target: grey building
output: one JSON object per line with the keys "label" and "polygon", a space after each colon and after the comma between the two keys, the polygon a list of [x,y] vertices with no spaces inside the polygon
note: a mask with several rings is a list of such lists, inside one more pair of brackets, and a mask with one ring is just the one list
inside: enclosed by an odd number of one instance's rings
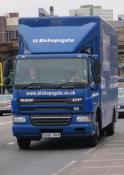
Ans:
{"label": "grey building", "polygon": [[38,16],[40,17],[45,16],[49,16],[49,13],[43,8],[38,8]]}
{"label": "grey building", "polygon": [[124,14],[119,14],[118,17],[119,22],[120,21],[124,20]]}
{"label": "grey building", "polygon": [[69,10],[69,15],[72,16],[99,16],[106,21],[112,21],[113,19],[113,10],[111,9],[102,9],[102,7],[100,6],[87,5],[83,5],[78,9],[73,9]]}
{"label": "grey building", "polygon": [[48,12],[43,8],[38,8],[38,15],[39,17],[48,16],[54,16],[54,7],[52,6],[49,7],[49,12]]}

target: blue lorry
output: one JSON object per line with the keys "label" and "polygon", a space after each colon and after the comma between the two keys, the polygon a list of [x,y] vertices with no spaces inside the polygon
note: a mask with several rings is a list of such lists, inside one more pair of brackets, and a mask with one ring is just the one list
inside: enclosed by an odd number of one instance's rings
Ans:
{"label": "blue lorry", "polygon": [[17,142],[20,149],[28,149],[32,140],[39,140],[43,138],[78,138],[82,139],[86,137],[89,145],[93,146],[97,145],[99,138],[104,135],[110,136],[114,134],[115,124],[117,117],[117,36],[116,31],[107,23],[98,17],[79,17],[52,17],[30,18],[19,18],[19,52],[16,59],[15,74],[13,90],[13,98],[12,102],[13,114],[13,127],[12,125],[13,135],[17,138]]}

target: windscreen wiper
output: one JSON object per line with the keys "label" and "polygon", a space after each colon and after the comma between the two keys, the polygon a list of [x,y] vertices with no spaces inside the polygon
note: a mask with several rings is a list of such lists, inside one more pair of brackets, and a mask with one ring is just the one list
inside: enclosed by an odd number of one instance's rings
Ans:
{"label": "windscreen wiper", "polygon": [[76,85],[76,87],[82,84],[79,82],[66,82],[61,84],[60,83],[57,87],[56,85],[56,89],[62,88],[66,89],[64,88],[70,89],[75,87]]}
{"label": "windscreen wiper", "polygon": [[22,87],[22,89],[28,88],[29,89],[35,89],[33,88],[39,89],[45,87],[43,86],[47,86],[51,84],[49,83],[32,83],[28,84]]}
{"label": "windscreen wiper", "polygon": [[84,87],[88,84],[85,82],[86,83],[82,82],[66,82],[62,83],[61,84],[59,83],[36,83],[22,84],[15,84],[14,87],[24,89],[28,88],[26,89],[37,89],[46,88],[50,88],[61,89],[59,88],[66,89],[71,89],[76,87],[77,88]]}

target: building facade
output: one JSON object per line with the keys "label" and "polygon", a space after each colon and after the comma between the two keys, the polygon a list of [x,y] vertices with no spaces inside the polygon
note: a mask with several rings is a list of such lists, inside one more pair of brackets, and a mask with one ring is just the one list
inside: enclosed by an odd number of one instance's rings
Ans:
{"label": "building facade", "polygon": [[54,16],[54,7],[52,6],[49,7],[49,12],[48,12],[43,8],[38,8],[38,15],[39,17],[48,16]]}
{"label": "building facade", "polygon": [[124,20],[120,20],[120,19],[117,21],[111,21],[110,24],[115,28],[116,28],[118,35],[118,63],[119,71],[119,75],[124,76]]}
{"label": "building facade", "polygon": [[12,85],[13,79],[12,81],[13,75],[13,67],[16,55],[17,55],[18,49],[18,33],[17,35],[18,22],[19,14],[17,13],[9,13],[4,16],[0,16],[0,93],[3,94],[8,91],[12,89]]}
{"label": "building facade", "polygon": [[111,9],[102,9],[102,7],[100,6],[87,5],[83,5],[78,9],[73,9],[69,10],[69,15],[72,16],[100,16],[103,20],[108,21],[112,21],[113,19],[113,10]]}

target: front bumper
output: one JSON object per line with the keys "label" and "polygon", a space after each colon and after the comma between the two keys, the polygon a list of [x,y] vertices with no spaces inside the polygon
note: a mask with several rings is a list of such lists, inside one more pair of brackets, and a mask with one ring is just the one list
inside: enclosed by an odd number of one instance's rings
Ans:
{"label": "front bumper", "polygon": [[30,137],[32,139],[38,139],[42,138],[42,133],[50,133],[57,132],[61,133],[61,137],[63,138],[68,137],[77,137],[75,138],[82,137],[86,137],[94,135],[96,132],[96,127],[94,123],[85,123],[81,124],[71,124],[68,126],[38,126],[34,126],[27,124],[13,124],[12,128],[13,132],[13,135],[17,137]]}

